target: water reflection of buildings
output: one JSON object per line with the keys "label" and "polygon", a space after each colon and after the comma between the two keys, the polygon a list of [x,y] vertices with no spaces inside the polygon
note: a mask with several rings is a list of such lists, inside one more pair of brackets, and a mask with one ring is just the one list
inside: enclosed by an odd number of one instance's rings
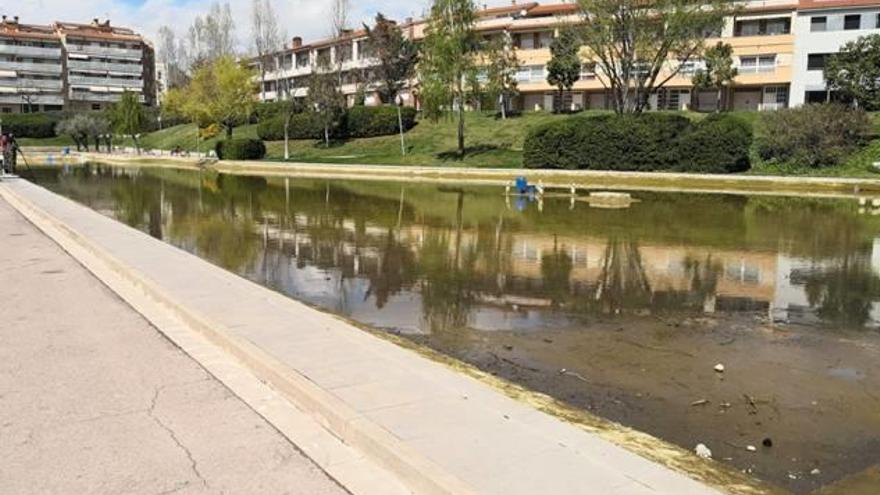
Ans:
{"label": "water reflection of buildings", "polygon": [[[811,324],[820,322],[816,300],[811,303],[804,274],[811,275],[832,269],[834,262],[820,263],[779,253],[680,245],[637,244],[633,241],[594,237],[558,236],[529,232],[497,233],[496,245],[504,244],[495,257],[483,257],[466,269],[474,272],[468,282],[473,292],[473,305],[468,308],[468,326],[486,330],[511,329],[573,324],[582,311],[612,314],[623,312],[638,314],[685,311],[696,313],[731,312],[753,312],[780,321]],[[397,229],[345,220],[337,223],[333,242],[317,239],[308,230],[315,220],[301,214],[283,230],[275,220],[259,227],[268,247],[287,247],[292,273],[276,273],[276,277],[288,280],[287,291],[362,318],[407,331],[426,331],[412,307],[422,288],[415,280],[398,280],[390,295],[379,296],[373,286],[382,280],[389,236],[411,256],[410,263],[419,265],[426,240],[437,228],[414,224]],[[578,304],[579,300],[598,299],[602,283],[608,283],[609,261],[617,243],[632,242],[640,273],[620,276],[640,280],[646,297],[629,306]],[[456,235],[455,228],[442,229],[452,240],[446,248],[451,259],[454,251],[466,252],[478,248],[481,233],[467,229]],[[547,264],[561,257],[567,260],[562,301],[549,285]],[[872,301],[870,321],[877,321],[880,314]],[[346,299],[344,308],[340,307],[340,299]]]}

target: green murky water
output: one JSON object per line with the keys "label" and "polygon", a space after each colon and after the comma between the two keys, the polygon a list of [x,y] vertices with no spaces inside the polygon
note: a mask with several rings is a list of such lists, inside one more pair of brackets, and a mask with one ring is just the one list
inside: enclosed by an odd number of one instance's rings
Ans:
{"label": "green murky water", "polygon": [[[244,176],[165,169],[93,167],[35,170],[30,180],[270,288],[374,327],[398,333],[531,388],[690,448],[698,442],[710,444],[717,458],[801,494],[880,462],[880,336],[880,214],[852,199],[819,199],[709,194],[632,193],[637,201],[622,208],[604,208],[563,197],[535,201],[505,197],[499,187]],[[745,449],[767,437],[773,437],[775,446],[752,453]],[[729,369],[721,380],[711,369],[717,361]],[[708,399],[708,406],[690,405]]]}

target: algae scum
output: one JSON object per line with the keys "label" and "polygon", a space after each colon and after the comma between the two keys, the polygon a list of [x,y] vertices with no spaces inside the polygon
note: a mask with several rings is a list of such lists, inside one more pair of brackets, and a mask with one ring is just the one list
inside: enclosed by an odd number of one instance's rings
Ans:
{"label": "algae scum", "polygon": [[852,199],[816,199],[710,194],[635,193],[638,200],[621,208],[598,208],[564,197],[549,197],[541,202],[504,197],[502,188],[297,178],[239,176],[181,170],[92,167],[34,170],[33,181],[270,288],[351,319],[399,335],[576,407],[691,449],[701,442],[711,449],[715,459],[796,493],[805,493],[880,464],[880,214]]}

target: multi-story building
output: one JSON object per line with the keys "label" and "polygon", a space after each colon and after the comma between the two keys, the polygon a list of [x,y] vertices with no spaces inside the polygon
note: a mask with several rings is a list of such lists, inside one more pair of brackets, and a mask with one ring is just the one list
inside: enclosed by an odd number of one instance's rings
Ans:
{"label": "multi-story building", "polygon": [[0,113],[48,111],[65,109],[99,110],[119,100],[124,90],[139,93],[143,104],[151,105],[155,103],[155,65],[153,48],[144,38],[127,28],[111,26],[109,21],[99,22],[97,18],[89,24],[57,22],[50,26],[20,24],[18,17],[10,18],[3,16],[0,26]]}
{"label": "multi-story building", "polygon": [[[733,84],[722,93],[721,104],[726,108],[740,110],[768,110],[803,103],[808,92],[825,91],[821,71],[817,69],[819,56],[837,51],[842,44],[861,35],[878,31],[880,0],[746,0],[736,15],[727,19],[721,32],[705,41],[710,45],[720,40],[732,46],[738,74]],[[503,34],[511,36],[521,65],[517,75],[519,95],[513,105],[524,110],[546,110],[554,108],[558,94],[546,81],[546,66],[551,57],[549,47],[561,25],[583,22],[575,3],[541,5],[537,3],[514,4],[478,11],[477,31],[486,38]],[[309,77],[321,57],[341,65],[346,83],[342,89],[352,103],[358,90],[366,91],[368,104],[376,103],[375,88],[369,81],[370,67],[375,63],[366,51],[366,32],[353,31],[340,38],[305,44],[297,36],[290,47],[276,54],[260,91],[261,98],[268,101],[305,97]],[[689,60],[678,74],[650,99],[652,108],[674,110],[687,109],[714,110],[718,99],[716,91],[696,91],[691,81],[694,72],[703,66],[702,60]],[[563,106],[575,108],[605,109],[610,107],[610,100],[594,64],[585,58],[580,79],[564,97]],[[405,35],[416,42],[423,38],[426,21],[407,19],[401,26]],[[411,81],[403,95],[406,102],[417,106],[418,81]],[[820,32],[811,28],[812,17],[825,15],[828,28]],[[814,93],[809,101],[819,101],[819,93]],[[678,67],[679,61],[669,61],[670,67]],[[858,15],[858,29],[852,28]]]}
{"label": "multi-story building", "polygon": [[825,61],[829,54],[837,53],[843,45],[860,37],[871,34],[880,34],[880,3],[876,0],[801,0],[798,9],[795,21],[795,47],[794,70],[792,82],[792,105],[815,102],[822,102],[834,99],[835,95],[827,88],[823,74]]}
{"label": "multi-story building", "polygon": [[0,24],[0,110],[4,113],[24,111],[45,111],[60,110],[64,103],[63,60],[63,48],[60,40],[52,27],[29,25],[19,23],[18,17],[10,18],[4,15]]}

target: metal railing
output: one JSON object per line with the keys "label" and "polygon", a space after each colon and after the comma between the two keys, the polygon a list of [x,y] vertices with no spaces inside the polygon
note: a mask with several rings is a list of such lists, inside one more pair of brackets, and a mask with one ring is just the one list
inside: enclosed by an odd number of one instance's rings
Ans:
{"label": "metal railing", "polygon": [[[123,93],[103,93],[77,92],[73,92],[70,96],[70,100],[74,101],[99,102],[119,102]],[[138,95],[141,102],[145,101],[144,95]]]}
{"label": "metal railing", "polygon": [[144,71],[142,65],[138,64],[119,64],[102,62],[86,61],[72,59],[68,61],[68,67],[71,69],[92,71],[113,72],[117,72],[135,74],[140,74]]}
{"label": "metal railing", "polygon": [[68,52],[86,54],[92,56],[121,57],[125,58],[140,59],[143,57],[143,51],[139,49],[105,47],[90,45],[85,45],[67,44]]}
{"label": "metal railing", "polygon": [[48,64],[24,62],[0,61],[0,70],[10,70],[18,72],[25,72],[45,74],[61,74],[62,68],[59,60],[59,64]]}
{"label": "metal railing", "polygon": [[61,90],[63,86],[61,79],[33,79],[19,78],[14,80],[0,80],[0,87],[15,88],[20,92],[25,92],[31,89],[38,89]]}
{"label": "metal railing", "polygon": [[[62,95],[51,94],[47,95],[34,95],[30,96],[30,103],[34,105],[63,105],[64,99]],[[20,95],[0,95],[0,104],[27,104],[27,101]]]}
{"label": "metal railing", "polygon": [[60,59],[62,54],[60,45],[56,48],[39,47],[7,44],[0,44],[0,54],[8,54],[22,56]]}
{"label": "metal railing", "polygon": [[111,86],[117,87],[136,88],[141,89],[144,85],[144,81],[140,79],[124,79],[108,77],[69,76],[68,80],[71,85]]}

